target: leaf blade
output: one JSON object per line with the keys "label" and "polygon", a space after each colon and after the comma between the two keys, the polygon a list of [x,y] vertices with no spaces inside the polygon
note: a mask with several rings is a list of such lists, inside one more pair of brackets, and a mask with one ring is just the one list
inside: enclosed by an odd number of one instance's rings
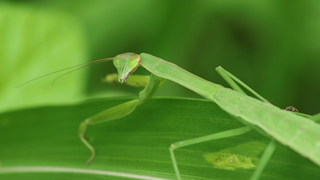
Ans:
{"label": "leaf blade", "polygon": [[[128,100],[118,99],[94,101],[70,106],[43,107],[18,111],[0,115],[0,123],[6,118],[8,123],[0,128],[0,141],[2,145],[0,152],[0,160],[3,167],[32,166],[52,166],[121,172],[170,179],[174,180],[175,176],[169,153],[169,148],[171,143],[215,133],[244,126],[235,120],[210,101],[189,99],[176,99],[160,98],[154,99],[141,106],[129,116],[121,119],[88,127],[87,135],[91,144],[96,148],[97,158],[88,166],[84,163],[91,154],[78,138],[77,129],[82,120],[107,108],[112,107]],[[255,131],[248,134],[232,138],[211,141],[185,147],[175,151],[176,156],[183,179],[248,179],[252,173],[254,169],[240,169],[230,170],[214,168],[214,165],[206,161],[204,154],[215,152],[223,152],[223,149],[233,148],[232,153],[240,153],[239,147],[247,142],[258,141],[267,144],[269,140]],[[316,179],[320,178],[319,167],[296,153],[287,147],[280,145],[262,175],[262,179],[302,179],[308,177],[308,179]],[[32,178],[38,177],[36,173]]]}

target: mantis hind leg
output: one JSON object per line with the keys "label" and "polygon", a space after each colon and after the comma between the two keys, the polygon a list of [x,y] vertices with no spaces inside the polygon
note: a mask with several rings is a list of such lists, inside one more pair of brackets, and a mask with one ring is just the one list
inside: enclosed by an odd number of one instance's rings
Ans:
{"label": "mantis hind leg", "polygon": [[[183,147],[208,141],[232,137],[244,134],[252,130],[251,127],[246,126],[248,127],[244,127],[230,130],[201,137],[183,141],[178,142],[171,144],[170,148],[169,149],[172,161],[176,175],[178,180],[181,180],[181,177],[177,162],[174,154],[174,150]],[[276,148],[276,141],[272,140],[268,145],[264,151],[264,152],[254,172],[250,178],[250,180],[258,180],[260,177],[265,167],[268,163]]]}
{"label": "mantis hind leg", "polygon": [[257,167],[254,172],[250,179],[251,180],[258,180],[260,178],[261,174],[263,171],[265,167],[268,163],[276,148],[276,141],[273,139],[268,145],[265,150],[257,166]]}
{"label": "mantis hind leg", "polygon": [[[264,98],[251,88],[239,79],[229,72],[224,69],[220,66],[216,68],[216,71],[221,75],[223,79],[225,79],[230,86],[235,90],[243,94],[247,94],[237,85],[237,83],[244,87],[245,88],[259,99],[264,102],[268,102],[269,104],[269,101]],[[298,109],[292,106],[289,106],[283,110],[288,110],[290,111],[297,112],[299,113]]]}
{"label": "mantis hind leg", "polygon": [[[244,87],[245,88],[259,99],[264,102],[268,102],[268,101],[252,89],[243,82],[236,77],[232,74],[224,69],[220,66],[216,68],[216,70],[228,83],[233,89],[243,94],[247,94],[237,85],[237,83]],[[265,150],[260,160],[258,165],[250,179],[251,180],[255,180],[259,179],[260,176],[265,167],[269,161],[276,147],[276,143],[274,139],[269,143],[269,144]],[[297,110],[297,109],[289,105],[288,110],[294,109],[292,110]],[[320,120],[320,115],[319,118]]]}
{"label": "mantis hind leg", "polygon": [[[86,139],[85,136],[86,130],[88,125],[91,125],[118,119],[126,116],[130,114],[134,111],[136,107],[142,104],[150,98],[151,98],[159,86],[165,81],[164,79],[154,75],[151,75],[151,76],[147,78],[148,82],[145,84],[145,88],[139,93],[139,98],[124,103],[101,112],[89,118],[88,118],[81,123],[79,127],[78,133],[81,140],[91,152],[91,155],[87,162],[87,164],[91,163],[95,156],[96,155],[95,150]],[[140,80],[142,85],[146,79],[146,78],[144,78]],[[134,76],[137,77],[139,76]],[[131,82],[133,81],[128,81]]]}
{"label": "mantis hind leg", "polygon": [[181,177],[177,162],[174,154],[174,150],[175,150],[182,147],[187,146],[194,144],[200,143],[212,140],[214,140],[231,137],[241,135],[246,133],[250,131],[252,129],[249,127],[241,127],[243,128],[239,128],[230,130],[201,137],[183,141],[178,142],[171,144],[170,148],[169,149],[171,157],[172,162],[174,167],[175,172],[178,180],[181,180]]}
{"label": "mantis hind leg", "polygon": [[264,102],[268,102],[267,100],[260,95],[247,85],[239,79],[229,72],[224,69],[220,66],[216,68],[216,71],[221,75],[223,79],[225,79],[230,86],[235,90],[243,94],[247,94],[237,85],[237,83],[244,87],[245,88],[259,99]]}

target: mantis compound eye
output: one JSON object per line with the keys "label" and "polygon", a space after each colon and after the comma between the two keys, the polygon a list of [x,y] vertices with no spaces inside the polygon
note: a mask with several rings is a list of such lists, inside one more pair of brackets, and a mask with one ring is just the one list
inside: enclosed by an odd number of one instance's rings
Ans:
{"label": "mantis compound eye", "polygon": [[125,82],[130,75],[132,73],[139,67],[141,60],[139,55],[134,53],[122,53],[124,54],[117,55],[113,61],[114,66],[117,68],[118,74],[118,79],[121,83]]}

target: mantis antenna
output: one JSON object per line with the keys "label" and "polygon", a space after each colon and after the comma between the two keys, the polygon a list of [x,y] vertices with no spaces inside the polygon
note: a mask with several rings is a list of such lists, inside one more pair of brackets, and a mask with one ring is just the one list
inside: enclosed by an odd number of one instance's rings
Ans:
{"label": "mantis antenna", "polygon": [[113,58],[104,58],[106,59],[102,59],[88,62],[80,64],[73,66],[67,68],[61,69],[57,71],[52,72],[41,76],[30,80],[19,85],[15,86],[17,88],[37,80],[48,76],[56,73],[64,71],[70,69],[78,67],[80,67],[76,69],[69,72],[67,73],[69,73],[76,70],[89,66],[102,63],[108,61],[115,59]]}

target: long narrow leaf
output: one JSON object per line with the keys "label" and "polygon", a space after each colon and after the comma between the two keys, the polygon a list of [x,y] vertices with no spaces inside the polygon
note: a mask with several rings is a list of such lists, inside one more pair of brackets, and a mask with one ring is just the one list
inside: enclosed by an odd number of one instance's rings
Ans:
{"label": "long narrow leaf", "polygon": [[[77,131],[80,122],[89,117],[105,109],[130,100],[127,99],[98,100],[70,106],[59,106],[35,108],[5,113],[0,115],[0,179],[112,179],[157,179],[175,179],[174,170],[170,159],[169,148],[172,143],[220,132],[245,126],[221,110],[216,104],[209,101],[190,99],[178,99],[158,98],[152,100],[141,106],[128,117],[88,127],[87,136],[91,144],[96,148],[97,156],[90,165],[84,164],[91,154],[78,138]],[[235,137],[205,142],[181,148],[175,151],[178,164],[183,179],[201,179],[205,180],[220,179],[248,179],[251,175],[258,160],[269,140],[269,139],[254,131],[247,134]],[[286,146],[279,145],[262,175],[261,179],[279,180],[290,179],[320,179],[320,168],[309,160],[301,156]],[[231,156],[243,161],[234,162],[224,161]]]}

